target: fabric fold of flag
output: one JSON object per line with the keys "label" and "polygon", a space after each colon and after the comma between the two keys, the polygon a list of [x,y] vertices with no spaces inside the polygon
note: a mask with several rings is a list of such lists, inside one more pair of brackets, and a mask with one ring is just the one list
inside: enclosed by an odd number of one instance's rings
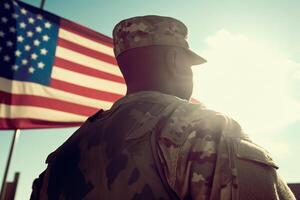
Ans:
{"label": "fabric fold of flag", "polygon": [[19,1],[3,0],[0,3],[0,100],[0,129],[22,129],[79,126],[89,116],[101,109],[109,109],[114,102],[125,94],[126,86],[113,54],[112,39],[104,35],[83,26]]}

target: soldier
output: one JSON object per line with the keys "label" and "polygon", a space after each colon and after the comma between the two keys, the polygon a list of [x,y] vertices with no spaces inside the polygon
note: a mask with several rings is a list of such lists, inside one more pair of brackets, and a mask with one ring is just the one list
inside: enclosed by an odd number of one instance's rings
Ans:
{"label": "soldier", "polygon": [[203,104],[193,104],[189,102],[193,87],[191,66],[205,63],[204,59],[190,50],[186,41],[187,29],[183,23],[170,17],[154,16],[142,16],[124,20],[117,24],[113,30],[114,52],[127,85],[127,95],[115,103],[109,111],[100,111],[91,117],[60,147],[47,158],[48,167],[34,183],[31,199],[81,199],[92,200],[96,199],[111,200],[130,199],[134,200],[143,199],[209,199],[213,200],[246,199],[264,200],[287,199],[295,199],[285,182],[277,175],[277,167],[267,151],[251,142],[236,121],[220,113],[207,109]]}

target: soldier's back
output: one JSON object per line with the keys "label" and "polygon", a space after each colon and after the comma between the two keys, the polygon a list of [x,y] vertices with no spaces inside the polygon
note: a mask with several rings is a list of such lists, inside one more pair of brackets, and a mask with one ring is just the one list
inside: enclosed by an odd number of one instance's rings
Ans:
{"label": "soldier's back", "polygon": [[[172,96],[156,92],[142,92],[135,94],[129,95],[116,102],[109,111],[99,112],[87,120],[81,128],[77,131],[57,150],[48,157],[48,168],[35,183],[32,198],[43,199],[135,199],[234,199],[239,190],[238,180],[233,171],[237,168],[230,163],[235,159],[230,159],[227,140],[232,141],[244,141],[251,143],[235,121],[219,113],[206,109],[202,104],[196,105]],[[263,168],[266,172],[274,170],[270,159]],[[234,146],[230,144],[229,149]]]}

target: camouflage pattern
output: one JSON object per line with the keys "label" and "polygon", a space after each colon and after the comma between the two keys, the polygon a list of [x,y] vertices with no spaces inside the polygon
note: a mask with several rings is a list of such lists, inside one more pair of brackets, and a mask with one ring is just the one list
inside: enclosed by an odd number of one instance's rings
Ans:
{"label": "camouflage pattern", "polygon": [[177,46],[186,49],[189,54],[197,59],[197,64],[205,63],[205,59],[204,59],[190,50],[188,45],[187,38],[188,31],[186,26],[180,21],[176,19],[168,17],[149,15],[151,16],[143,16],[130,18],[122,21],[118,23],[115,27],[113,31],[113,35],[114,51],[116,57],[125,51],[139,47],[158,45]]}
{"label": "camouflage pattern", "polygon": [[286,184],[278,176],[276,171],[277,167],[267,151],[251,142],[241,129],[238,123],[224,115],[208,109],[203,104],[193,104],[175,97],[156,92],[148,91],[126,96],[115,103],[109,111],[100,111],[90,118],[60,147],[47,158],[48,167],[33,184],[32,200],[39,199],[46,200],[51,199],[83,199],[87,200],[98,199],[109,200],[130,199],[135,200],[160,199],[195,199],[199,200],[206,199],[214,200],[247,199],[263,200],[268,199],[295,199]]}

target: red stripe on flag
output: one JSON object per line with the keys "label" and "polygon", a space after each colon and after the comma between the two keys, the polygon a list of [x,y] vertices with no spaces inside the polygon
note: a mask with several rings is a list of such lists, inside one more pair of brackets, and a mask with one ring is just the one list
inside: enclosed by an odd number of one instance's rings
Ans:
{"label": "red stripe on flag", "polygon": [[12,119],[4,118],[0,118],[0,125],[1,129],[5,129],[9,130],[16,129],[26,129],[45,128],[52,128],[69,127],[73,127],[82,125],[83,122],[63,122],[49,121],[41,120],[26,118],[16,118]]}
{"label": "red stripe on flag", "polygon": [[17,105],[30,106],[46,108],[57,110],[70,113],[86,116],[89,116],[98,111],[98,108],[96,108],[80,105],[81,104],[72,103],[60,100],[39,96],[30,95],[16,94],[12,94],[0,91],[1,101],[3,103],[9,105]]}
{"label": "red stripe on flag", "polygon": [[56,57],[54,63],[55,66],[69,70],[84,74],[91,76],[108,80],[116,82],[125,84],[123,77],[117,76],[112,74],[97,70],[87,67],[84,66],[77,63],[66,60],[62,58]]}
{"label": "red stripe on flag", "polygon": [[114,65],[117,67],[117,62],[115,58],[115,57],[110,56],[104,53],[99,52],[82,46],[69,41],[62,38],[59,38],[58,41],[58,46],[59,46],[70,49],[71,50],[97,59]]}
{"label": "red stripe on flag", "polygon": [[73,93],[78,95],[87,97],[100,100],[111,102],[115,102],[118,99],[122,97],[123,97],[123,95],[107,92],[93,89],[73,84],[63,81],[55,79],[52,79],[51,82],[51,87],[68,92]]}
{"label": "red stripe on flag", "polygon": [[105,45],[109,47],[113,48],[113,40],[109,37],[102,34],[79,24],[75,23],[63,18],[61,18],[60,23],[60,27],[73,33],[89,39],[101,44]]}

